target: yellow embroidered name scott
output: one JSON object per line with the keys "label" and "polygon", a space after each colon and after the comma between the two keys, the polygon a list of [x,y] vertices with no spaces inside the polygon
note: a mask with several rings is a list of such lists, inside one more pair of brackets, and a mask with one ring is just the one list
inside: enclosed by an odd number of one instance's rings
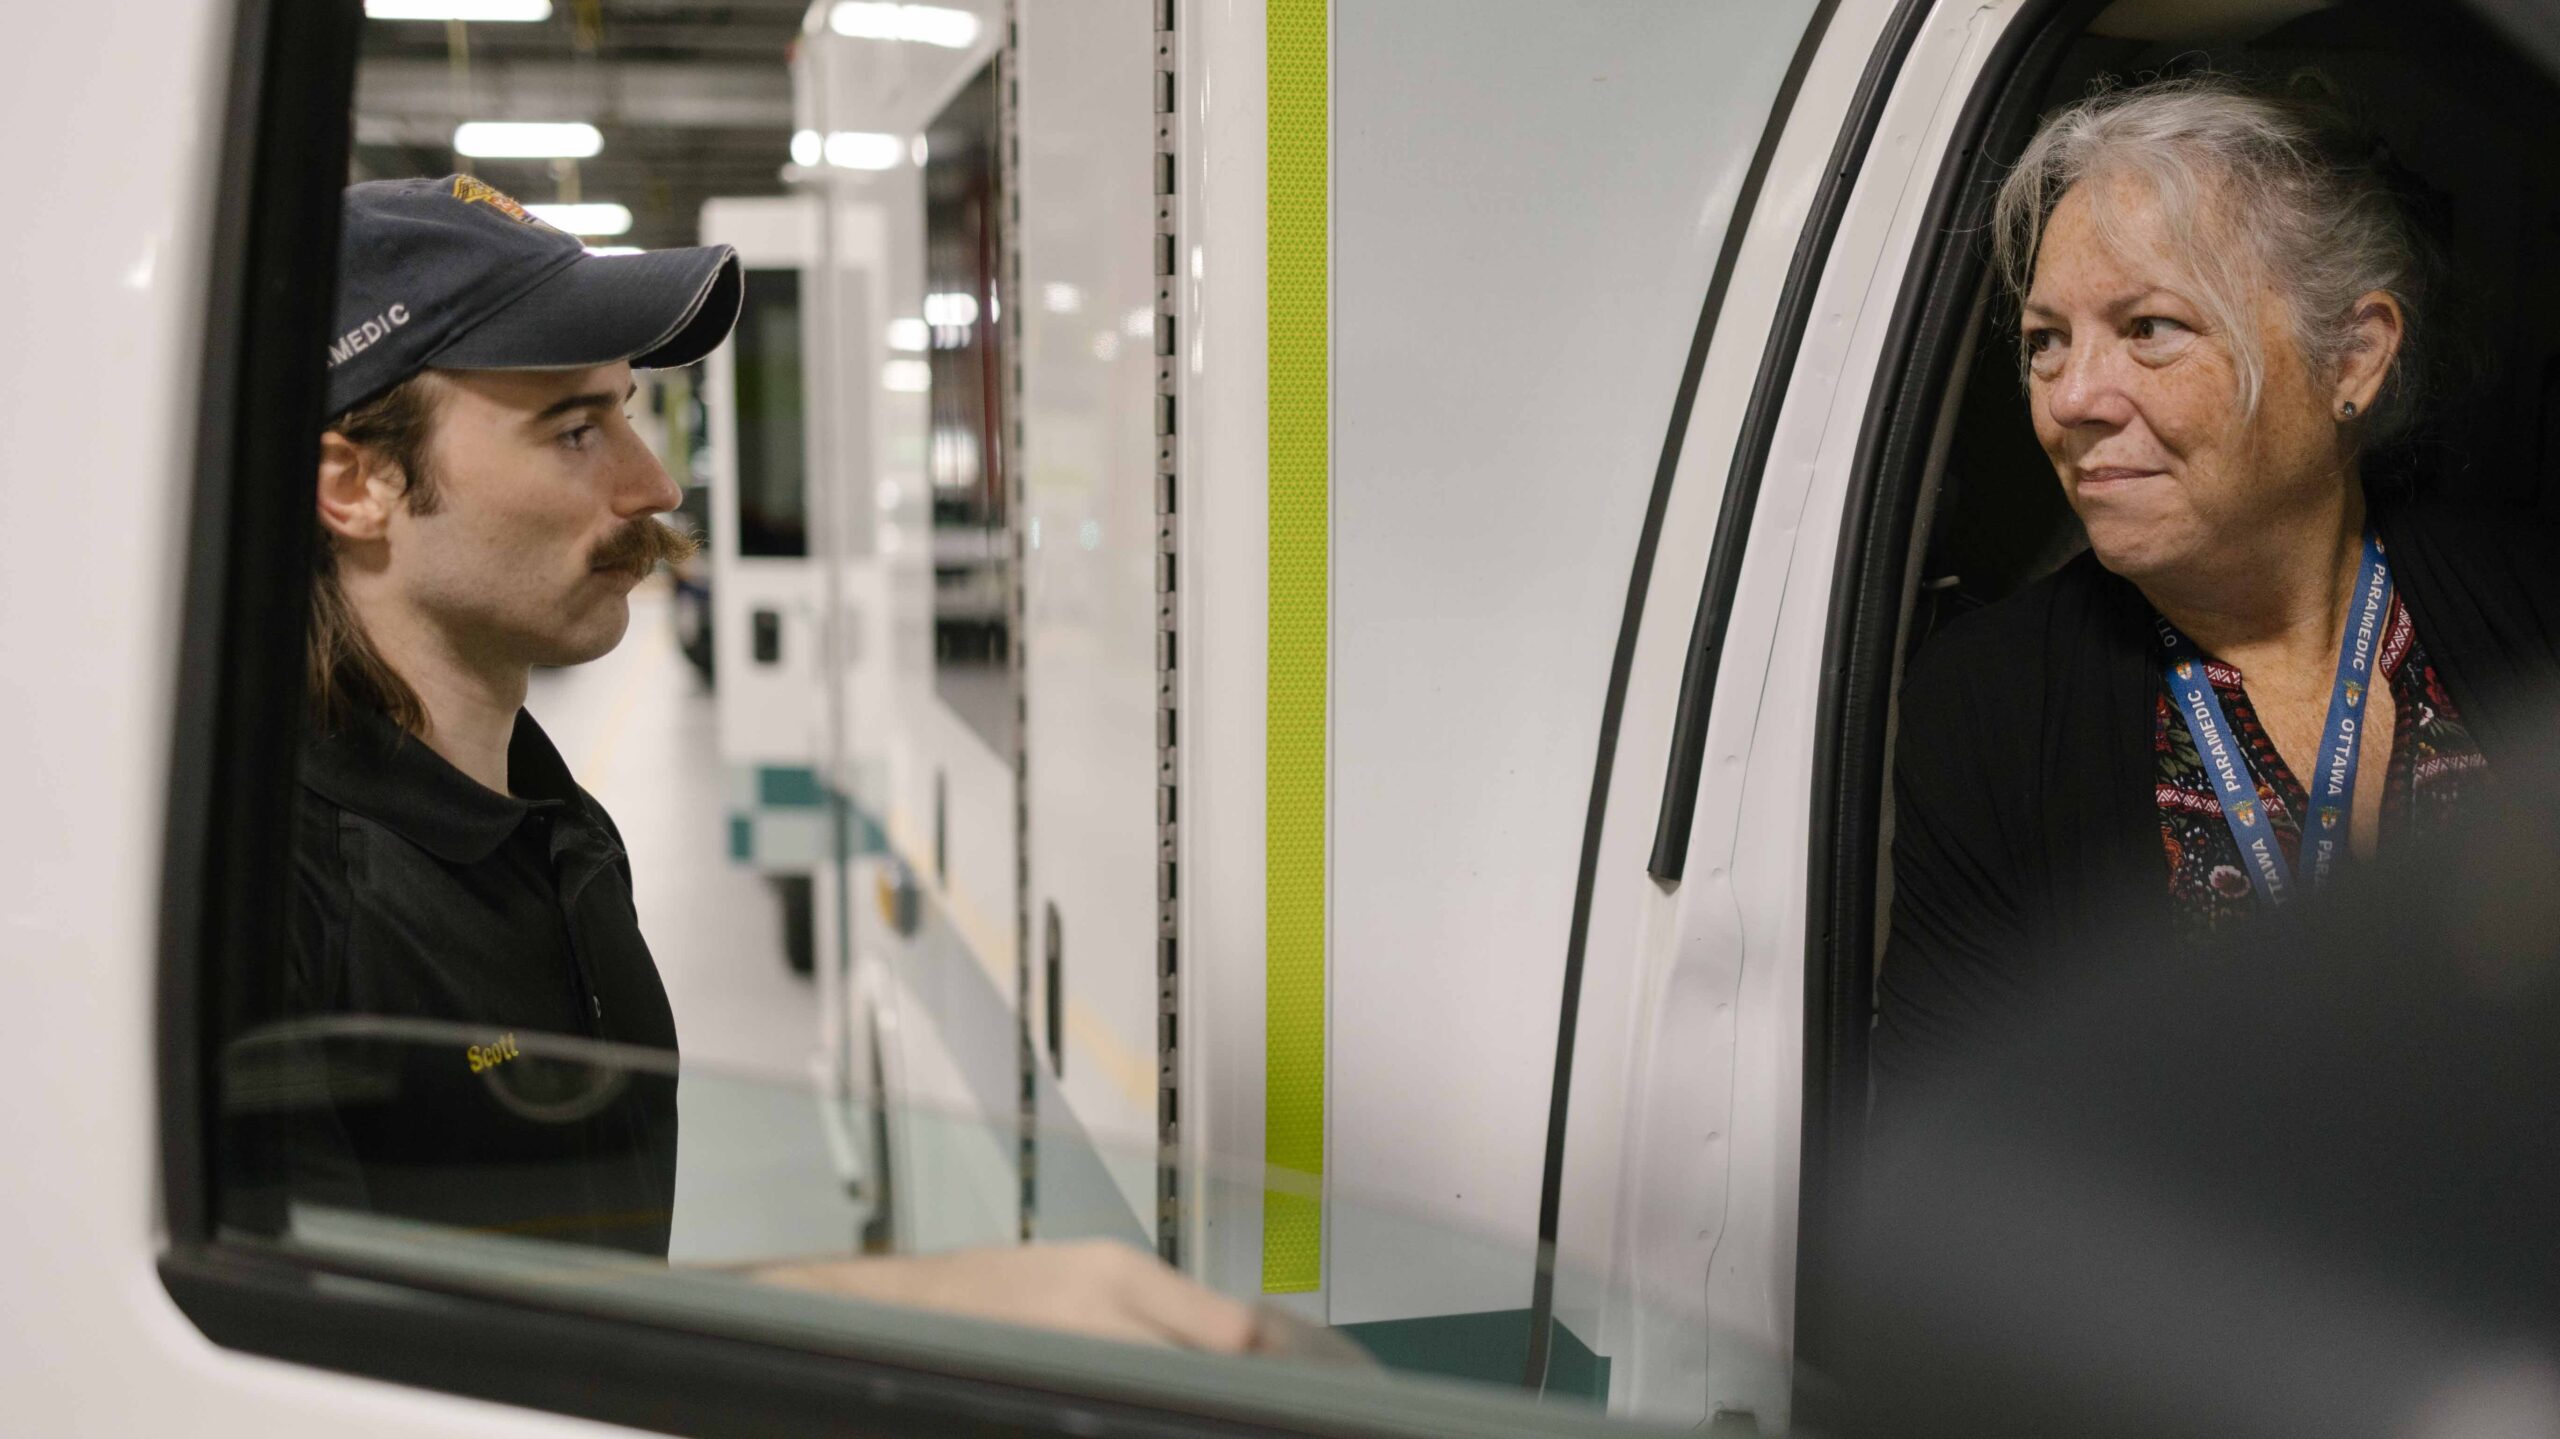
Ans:
{"label": "yellow embroidered name scott", "polygon": [[520,1052],[513,1032],[507,1032],[488,1046],[469,1046],[465,1052],[472,1073],[480,1073],[519,1056]]}

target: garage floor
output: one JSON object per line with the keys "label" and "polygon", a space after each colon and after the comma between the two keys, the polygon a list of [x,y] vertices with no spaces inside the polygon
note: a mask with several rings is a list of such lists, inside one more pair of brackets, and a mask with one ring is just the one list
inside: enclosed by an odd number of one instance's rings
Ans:
{"label": "garage floor", "polygon": [[630,852],[639,917],[670,996],[683,1056],[678,1204],[672,1258],[726,1260],[848,1250],[860,1218],[835,1177],[809,1073],[820,1030],[815,987],[784,963],[779,903],[765,879],[728,861],[727,777],[718,755],[713,696],[677,650],[665,582],[654,579],[633,594],[631,630],[614,653],[582,667],[535,673],[528,704],[581,782],[612,814]]}

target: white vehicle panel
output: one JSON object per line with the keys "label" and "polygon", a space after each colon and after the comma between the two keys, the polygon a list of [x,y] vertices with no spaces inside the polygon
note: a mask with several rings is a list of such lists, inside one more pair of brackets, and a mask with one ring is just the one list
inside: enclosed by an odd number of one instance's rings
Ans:
{"label": "white vehicle panel", "polygon": [[[887,639],[877,653],[859,654],[840,680],[865,763],[873,750],[859,719],[881,706],[868,687],[884,690],[888,720],[878,745],[880,784],[870,797],[891,843],[949,911],[971,954],[1010,1005],[1014,991],[1015,868],[1013,756],[999,753],[958,715],[934,687],[933,538],[925,466],[928,424],[925,396],[900,384],[888,332],[900,320],[921,320],[925,310],[924,219],[920,177],[912,162],[877,172],[826,172],[823,181],[845,209],[876,209],[879,243],[870,336],[850,336],[850,350],[879,358],[871,373],[874,526]],[[915,136],[996,52],[1004,32],[1004,7],[986,1],[958,6],[979,19],[978,37],[964,49],[840,36],[824,26],[829,6],[820,0],[803,42],[814,52],[807,73],[816,96],[810,119],[821,131]],[[864,373],[858,363],[847,367],[848,383]],[[840,241],[861,226],[838,224]]]}
{"label": "white vehicle panel", "polygon": [[[1369,1202],[1338,1208],[1329,1228],[1330,1316],[1336,1323],[1519,1308],[1526,1300],[1560,982],[1594,751],[1629,572],[1678,384],[1726,222],[1810,5],[1664,3],[1613,8],[1605,25],[1572,6],[1396,3],[1335,7],[1333,539],[1329,1181]],[[1506,1237],[1525,1258],[1520,1269],[1430,1260],[1380,1208],[1430,1215],[1453,1230]]]}
{"label": "white vehicle panel", "polygon": [[[1266,28],[1257,0],[1181,0],[1177,18],[1177,311],[1179,401],[1177,547],[1181,557],[1177,686],[1181,716],[1178,927],[1183,951],[1177,1002],[1184,1024],[1178,1074],[1184,1102],[1179,1148],[1183,1174],[1251,1177],[1264,1156],[1266,975],[1265,764],[1268,649],[1268,406]],[[1242,1182],[1185,1190],[1184,1251],[1201,1278],[1228,1293],[1252,1294],[1262,1286],[1261,1186]],[[1292,1295],[1279,1300],[1321,1318],[1320,1298]]]}
{"label": "white vehicle panel", "polygon": [[1791,1403],[1804,1017],[1804,966],[1813,746],[1840,512],[1877,368],[1943,149],[1976,69],[2015,9],[2005,6],[1945,7],[1920,30],[1888,101],[1826,265],[1768,463],[1725,648],[1675,943],[1729,955],[1738,928],[1741,949],[1708,983],[1734,1005],[1723,1198],[1707,1282],[1709,1412],[1751,1413],[1763,1427],[1784,1427]]}
{"label": "white vehicle panel", "polygon": [[1034,1031],[1046,1028],[1046,931],[1052,905],[1061,926],[1063,1066],[1058,1085],[1071,1115],[1043,1115],[1044,1144],[1091,1136],[1132,1214],[1153,1230],[1157,1088],[1156,523],[1152,0],[1111,0],[1111,4],[1025,5],[1018,24],[1022,390],[1024,430],[1024,636]]}
{"label": "white vehicle panel", "polygon": [[[1723,1231],[1736,1019],[1729,994],[1741,962],[1742,935],[1725,880],[1708,880],[1694,853],[1683,885],[1668,891],[1648,874],[1687,656],[1713,537],[1727,504],[1726,481],[1788,274],[1870,56],[1895,7],[1891,0],[1854,0],[1835,10],[1771,161],[1705,363],[1682,447],[1682,472],[1669,499],[1634,655],[1593,898],[1560,1218],[1556,1313],[1612,1357],[1612,1405],[1635,1415],[1690,1423],[1707,1414],[1707,1274]],[[1738,757],[1706,774],[1693,823],[1729,809]]]}
{"label": "white vehicle panel", "polygon": [[[195,484],[206,299],[233,54],[230,8],[163,0],[102,7],[38,7],[11,15],[22,54],[64,59],[20,66],[0,103],[11,133],[46,137],[21,168],[20,186],[43,196],[0,233],[0,263],[27,277],[10,315],[21,363],[0,396],[0,520],[14,536],[43,536],[0,570],[0,669],[41,689],[41,701],[0,706],[0,744],[17,757],[0,857],[9,878],[0,997],[20,1020],[8,1052],[0,1130],[23,1156],[0,1185],[12,1303],[0,1365],[13,1430],[52,1434],[554,1436],[628,1431],[251,1358],[215,1348],[174,1305],[152,1267],[159,1249],[158,924],[180,597]],[[100,105],[108,94],[155,97],[150,105]]]}

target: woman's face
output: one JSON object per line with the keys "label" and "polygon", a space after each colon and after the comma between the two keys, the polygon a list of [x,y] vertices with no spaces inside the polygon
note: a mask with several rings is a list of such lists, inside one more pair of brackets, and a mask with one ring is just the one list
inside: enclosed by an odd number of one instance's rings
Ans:
{"label": "woman's face", "polygon": [[[2285,520],[2317,513],[2340,493],[2347,456],[2325,392],[2306,371],[2281,300],[2271,289],[2256,295],[2265,373],[2257,414],[2243,416],[2235,355],[2167,257],[2182,238],[2167,233],[2146,185],[2128,178],[2077,185],[2065,194],[2046,227],[2021,323],[2034,428],[2101,563],[2136,581],[2246,562],[2277,537],[2296,533]],[[2090,188],[2095,184],[2118,222],[2122,251],[2100,240]]]}

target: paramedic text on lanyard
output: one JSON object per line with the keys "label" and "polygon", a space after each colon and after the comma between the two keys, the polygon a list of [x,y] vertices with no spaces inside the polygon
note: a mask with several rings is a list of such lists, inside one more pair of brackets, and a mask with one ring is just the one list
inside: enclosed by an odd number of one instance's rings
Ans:
{"label": "paramedic text on lanyard", "polygon": [[[2310,812],[2303,821],[2300,854],[2309,861],[2311,887],[2317,888],[2328,880],[2348,834],[2366,697],[2391,593],[2388,565],[2377,538],[2366,536],[2358,580],[2340,650],[2316,771],[2307,787]],[[2272,905],[2281,905],[2293,896],[2293,878],[2257,792],[2256,781],[2235,738],[2197,647],[2163,618],[2158,626],[2168,657],[2166,673],[2170,690],[2217,792],[2223,812],[2255,889]]]}

